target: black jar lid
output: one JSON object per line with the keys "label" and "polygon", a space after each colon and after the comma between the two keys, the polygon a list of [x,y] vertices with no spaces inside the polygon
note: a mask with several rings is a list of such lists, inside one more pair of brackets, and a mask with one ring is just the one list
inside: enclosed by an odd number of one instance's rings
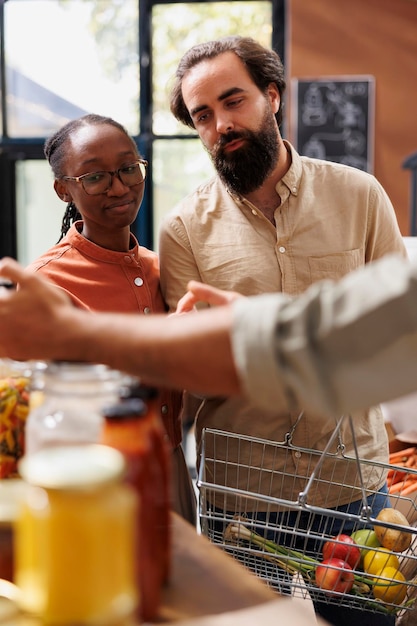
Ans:
{"label": "black jar lid", "polygon": [[106,420],[119,420],[140,417],[146,415],[148,409],[146,403],[142,399],[134,397],[129,397],[118,403],[105,406],[102,408],[101,413]]}
{"label": "black jar lid", "polygon": [[158,397],[159,393],[158,389],[154,387],[141,384],[140,382],[136,384],[132,384],[126,385],[121,387],[119,391],[119,396],[122,400],[133,398],[138,398],[144,400],[152,400]]}

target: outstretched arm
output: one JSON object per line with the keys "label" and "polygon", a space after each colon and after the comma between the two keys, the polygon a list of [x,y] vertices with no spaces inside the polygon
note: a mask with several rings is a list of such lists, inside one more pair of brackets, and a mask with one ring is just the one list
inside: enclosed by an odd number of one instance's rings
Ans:
{"label": "outstretched arm", "polygon": [[201,394],[226,395],[244,393],[256,404],[265,407],[295,407],[310,408],[325,415],[336,415],[404,395],[417,389],[417,266],[396,257],[387,257],[348,275],[336,284],[329,282],[314,285],[295,300],[279,294],[236,299],[233,304],[184,315],[137,316],[117,314],[91,313],[74,308],[63,293],[36,274],[30,274],[10,259],[0,262],[0,275],[19,284],[18,292],[0,289],[0,355],[20,359],[52,359],[81,360],[104,363],[137,376],[147,383],[187,389]]}
{"label": "outstretched arm", "polygon": [[10,280],[19,285],[17,292],[0,288],[0,355],[20,360],[38,359],[47,360],[77,360],[103,363],[139,377],[145,382],[156,385],[189,389],[199,393],[228,395],[239,393],[240,389],[232,357],[230,335],[232,320],[232,310],[227,306],[182,316],[165,315],[140,316],[124,314],[91,313],[75,308],[62,290],[47,282],[41,275],[28,272],[12,259],[4,259],[0,264],[0,276]]}

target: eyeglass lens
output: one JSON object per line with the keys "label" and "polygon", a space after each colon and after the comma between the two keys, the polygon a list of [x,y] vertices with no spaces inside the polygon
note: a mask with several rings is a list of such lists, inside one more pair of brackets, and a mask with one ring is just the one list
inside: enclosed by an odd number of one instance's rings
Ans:
{"label": "eyeglass lens", "polygon": [[135,163],[122,168],[121,168],[114,174],[107,172],[96,172],[80,178],[84,189],[88,194],[92,195],[104,193],[111,187],[113,175],[117,175],[123,184],[129,187],[141,183],[145,180],[146,170],[144,163]]}

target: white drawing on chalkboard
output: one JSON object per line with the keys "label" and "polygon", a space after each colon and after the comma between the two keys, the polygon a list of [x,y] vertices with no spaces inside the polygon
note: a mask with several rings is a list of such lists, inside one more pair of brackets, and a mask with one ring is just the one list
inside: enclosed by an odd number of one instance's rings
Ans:
{"label": "white drawing on chalkboard", "polygon": [[308,88],[304,96],[304,101],[301,107],[302,121],[305,126],[315,126],[324,125],[330,117],[334,117],[334,125],[342,128],[365,128],[365,118],[360,106],[352,102],[349,95],[344,92],[333,83],[329,83],[321,85],[322,89],[316,84],[312,83]]}
{"label": "white drawing on chalkboard", "polygon": [[[366,153],[367,148],[366,129],[366,118],[359,104],[355,103],[352,99],[357,93],[346,88],[346,84],[341,88],[332,82],[325,82],[320,84],[312,83],[307,87],[300,110],[303,126],[316,129],[301,148],[301,153],[306,156],[317,158],[326,159],[329,142],[334,146],[332,154],[341,152],[336,161],[365,170],[367,166]],[[318,130],[321,125],[322,131]]]}
{"label": "white drawing on chalkboard", "polygon": [[302,108],[302,120],[305,126],[319,126],[325,124],[327,120],[327,115],[326,106],[319,87],[313,84],[308,89],[306,92],[304,102]]}
{"label": "white drawing on chalkboard", "polygon": [[340,89],[334,88],[334,92],[331,88],[326,93],[327,99],[334,104],[335,110],[335,125],[342,128],[352,127],[353,128],[365,128],[365,118],[360,106],[351,101]]}
{"label": "white drawing on chalkboard", "polygon": [[338,158],[338,162],[353,166],[365,170],[366,168],[366,159],[360,155],[364,153],[366,146],[366,139],[363,133],[349,129],[344,129],[341,133],[336,133],[316,132],[305,142],[301,149],[301,154],[309,157],[326,159],[326,143],[333,142],[338,142],[343,143],[345,155]]}

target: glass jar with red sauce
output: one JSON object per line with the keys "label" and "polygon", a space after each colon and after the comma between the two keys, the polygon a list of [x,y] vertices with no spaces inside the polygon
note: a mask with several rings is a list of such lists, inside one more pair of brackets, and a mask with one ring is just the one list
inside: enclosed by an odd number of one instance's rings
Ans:
{"label": "glass jar with red sauce", "polygon": [[125,388],[120,401],[103,408],[104,422],[101,439],[102,444],[114,447],[124,454],[126,465],[125,480],[137,490],[141,505],[139,509],[136,569],[137,582],[142,600],[140,608],[142,621],[151,621],[156,618],[160,604],[162,586],[167,582],[169,575],[171,552],[170,519],[170,482],[169,449],[164,426],[160,414],[159,394],[154,389],[140,385]]}

